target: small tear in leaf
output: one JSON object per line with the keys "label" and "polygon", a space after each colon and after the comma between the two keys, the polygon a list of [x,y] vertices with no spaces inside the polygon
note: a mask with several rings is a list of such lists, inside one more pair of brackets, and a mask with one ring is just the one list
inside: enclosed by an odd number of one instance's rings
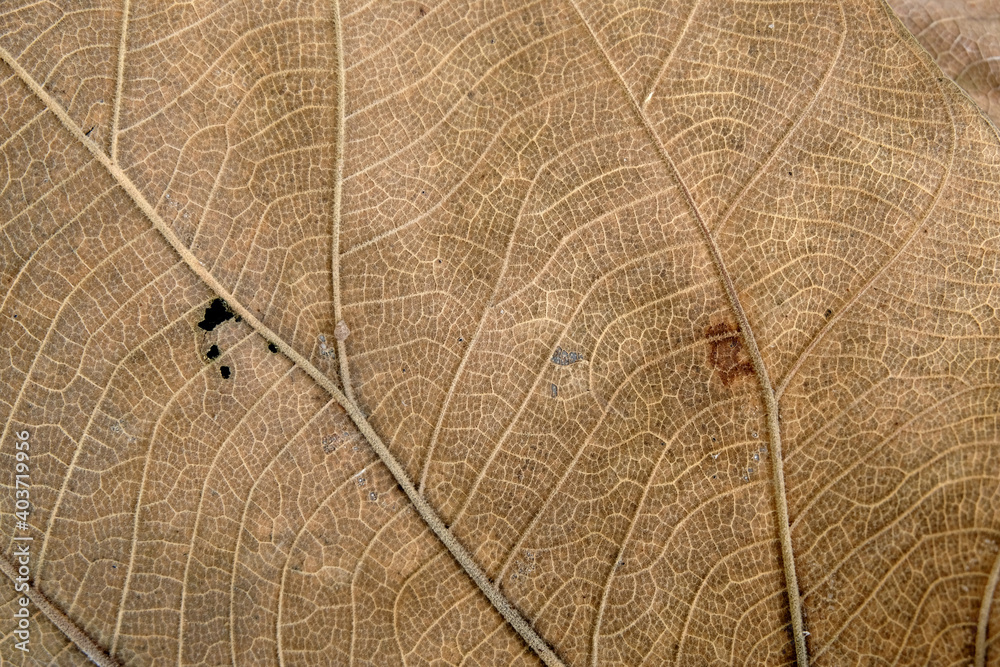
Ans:
{"label": "small tear in leaf", "polygon": [[216,297],[206,309],[204,319],[197,325],[202,329],[209,332],[215,329],[219,324],[235,317],[224,300]]}

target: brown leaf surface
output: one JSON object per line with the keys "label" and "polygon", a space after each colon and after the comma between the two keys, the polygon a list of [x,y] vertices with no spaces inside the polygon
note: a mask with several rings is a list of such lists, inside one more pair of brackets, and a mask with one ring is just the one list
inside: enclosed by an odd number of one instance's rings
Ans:
{"label": "brown leaf surface", "polygon": [[934,58],[943,71],[964,89],[987,113],[995,124],[1000,124],[1000,0],[890,0],[891,6],[919,42]]}
{"label": "brown leaf surface", "polygon": [[[885,6],[874,2],[678,3],[452,2],[224,3],[0,6],[0,351],[0,486],[5,554],[0,656],[15,663],[104,664],[624,664],[1000,664],[1000,622],[990,606],[1000,572],[1000,193],[1000,144],[995,129],[941,73]],[[32,535],[32,653],[15,650],[15,536]],[[14,525],[15,441],[30,431],[30,530]]]}

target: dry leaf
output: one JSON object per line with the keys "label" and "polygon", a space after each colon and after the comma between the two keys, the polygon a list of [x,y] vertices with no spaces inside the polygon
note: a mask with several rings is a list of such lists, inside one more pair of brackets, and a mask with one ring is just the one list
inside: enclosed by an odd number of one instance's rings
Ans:
{"label": "dry leaf", "polygon": [[892,0],[890,4],[919,42],[934,58],[943,71],[964,89],[987,113],[996,125],[1000,122],[1000,0]]}
{"label": "dry leaf", "polygon": [[[1000,570],[1000,287],[998,283],[1000,146],[996,132],[881,3],[860,0],[841,3],[337,3],[32,4],[0,6],[0,336],[1,340],[0,533],[5,541],[0,656],[15,663],[476,665],[1000,663],[998,615],[990,608]],[[19,550],[30,544],[30,655],[17,649]],[[27,490],[31,506],[17,517],[17,490]]]}

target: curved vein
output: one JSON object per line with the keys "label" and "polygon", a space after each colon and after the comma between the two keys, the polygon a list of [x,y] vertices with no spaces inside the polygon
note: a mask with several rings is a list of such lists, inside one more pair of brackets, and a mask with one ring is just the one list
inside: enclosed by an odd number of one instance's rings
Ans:
{"label": "curved vein", "polygon": [[789,528],[789,520],[783,469],[777,399],[754,335],[720,251],[690,191],[651,125],[643,110],[632,96],[626,83],[615,65],[598,40],[575,0],[570,0],[572,6],[620,87],[638,123],[645,131],[668,171],[682,193],[685,203],[690,210],[704,239],[732,310],[739,324],[739,330],[760,385],[766,414],[772,452],[772,477],[779,535],[793,637],[798,667],[808,667],[809,661],[805,640],[803,616]]}
{"label": "curved vein", "polygon": [[977,626],[974,667],[985,667],[988,643],[987,638],[991,609],[992,604],[1000,574],[1000,552],[998,552],[990,573],[983,595]]}

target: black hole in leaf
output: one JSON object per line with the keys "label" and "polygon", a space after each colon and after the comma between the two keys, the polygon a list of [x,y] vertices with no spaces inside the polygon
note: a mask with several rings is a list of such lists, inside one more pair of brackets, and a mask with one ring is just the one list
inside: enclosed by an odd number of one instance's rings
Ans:
{"label": "black hole in leaf", "polygon": [[278,349],[274,343],[268,343],[268,348],[271,353],[277,353]]}
{"label": "black hole in leaf", "polygon": [[208,359],[213,360],[219,357],[221,353],[217,345],[212,345],[206,354]]}
{"label": "black hole in leaf", "polygon": [[234,315],[224,300],[216,297],[205,311],[205,318],[197,325],[205,331],[211,331],[221,323],[233,318]]}
{"label": "black hole in leaf", "polygon": [[231,370],[229,366],[220,366],[220,373],[223,379],[229,379],[231,376]]}

